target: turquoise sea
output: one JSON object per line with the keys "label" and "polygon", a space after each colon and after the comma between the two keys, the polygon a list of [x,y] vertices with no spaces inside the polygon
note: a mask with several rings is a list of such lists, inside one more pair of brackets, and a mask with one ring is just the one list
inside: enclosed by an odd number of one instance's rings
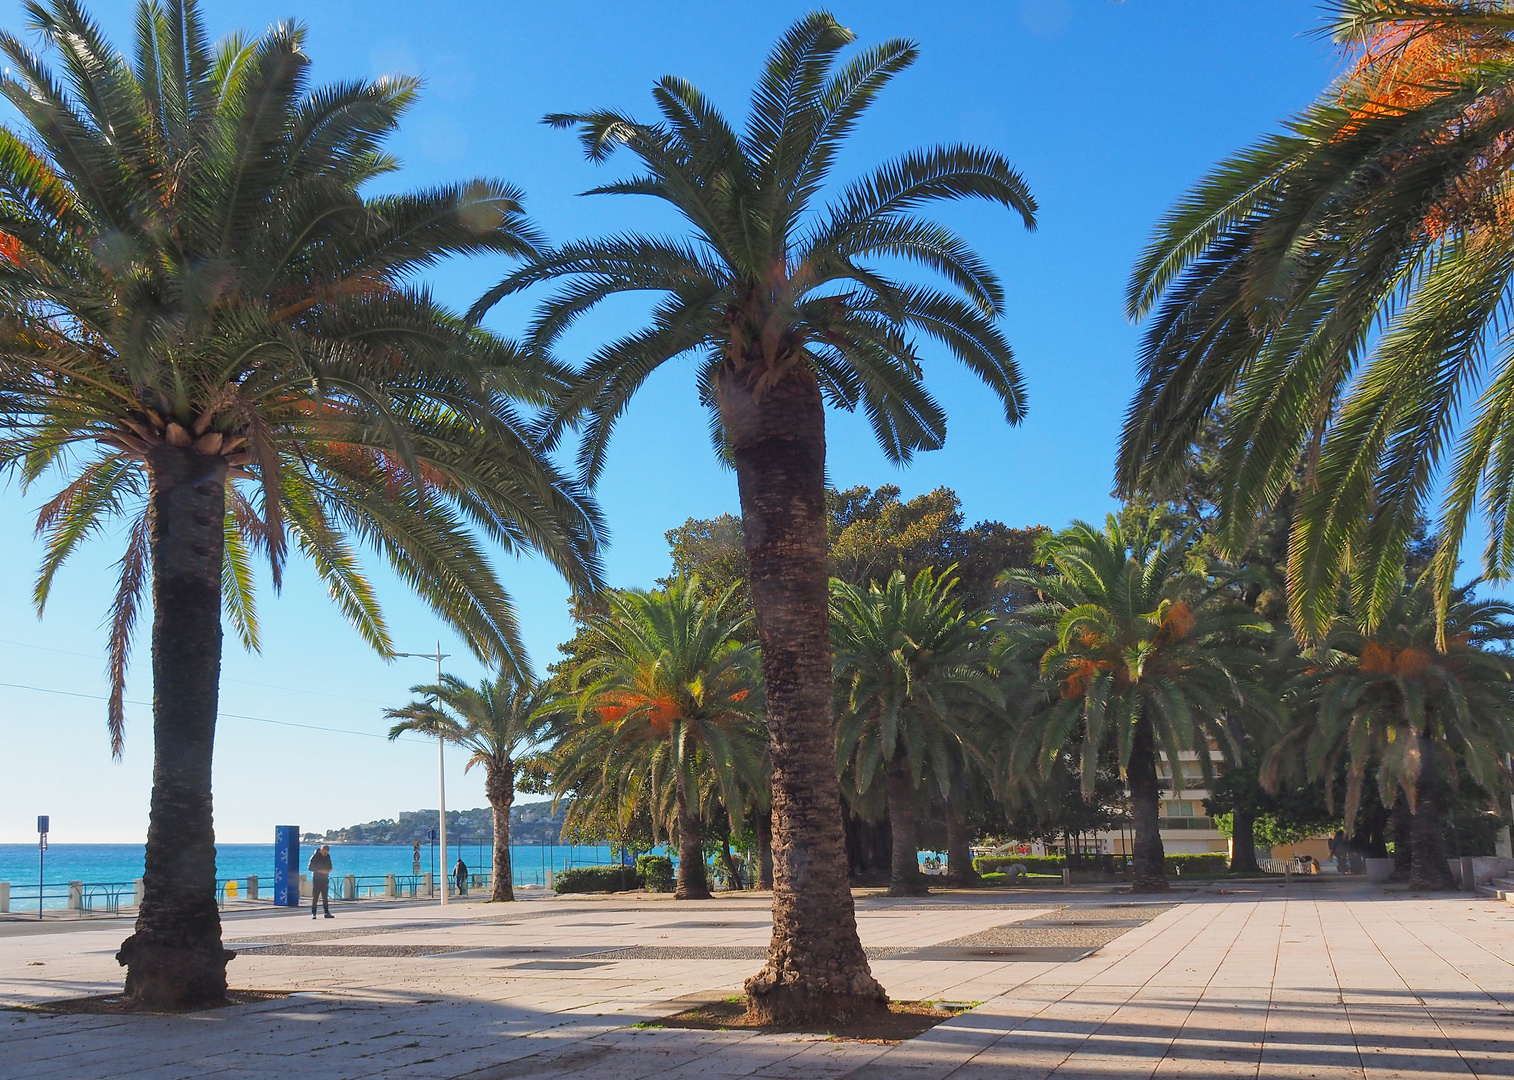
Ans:
{"label": "turquoise sea", "polygon": [[[115,844],[54,844],[44,853],[45,908],[64,908],[67,901],[67,882],[130,883],[143,874],[143,845]],[[546,871],[609,863],[612,857],[608,846],[511,846],[514,885],[544,884]],[[412,874],[413,850],[410,845],[331,845],[334,875],[354,874],[360,877]],[[39,852],[35,845],[0,844],[0,882],[11,882],[12,910],[36,909]],[[257,875],[265,893],[273,887],[273,848],[271,844],[218,844],[217,849],[217,878],[222,880]],[[487,840],[481,847],[478,843],[449,844],[450,863],[461,856],[472,873],[492,870],[492,848]],[[440,864],[440,854],[431,846],[421,845],[420,872],[433,871],[433,858]],[[303,867],[316,845],[302,843],[300,863]]]}

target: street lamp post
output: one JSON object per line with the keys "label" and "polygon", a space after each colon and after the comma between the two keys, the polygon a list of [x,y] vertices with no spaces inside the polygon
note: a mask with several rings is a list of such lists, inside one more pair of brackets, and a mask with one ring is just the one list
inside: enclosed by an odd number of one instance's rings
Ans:
{"label": "street lamp post", "polygon": [[[440,864],[442,871],[442,882],[439,902],[445,907],[448,902],[447,869],[447,842],[445,796],[445,776],[444,753],[445,740],[438,730],[439,774],[439,820]],[[441,653],[439,639],[436,644],[436,650],[433,654],[395,653],[396,657],[424,658],[435,660],[437,668],[437,684],[439,692],[442,679],[441,661],[449,655]],[[438,713],[440,712],[440,701],[438,696],[435,702]]]}

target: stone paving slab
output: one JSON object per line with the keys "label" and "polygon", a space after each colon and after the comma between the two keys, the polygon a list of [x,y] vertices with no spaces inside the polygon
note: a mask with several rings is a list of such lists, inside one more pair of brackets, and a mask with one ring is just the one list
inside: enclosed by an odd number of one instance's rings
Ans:
{"label": "stone paving slab", "polygon": [[[705,903],[623,896],[526,901],[503,913],[480,904],[339,911],[339,921],[314,927],[303,913],[229,919],[226,940],[253,943],[232,965],[234,986],[298,991],[295,996],[182,1017],[97,1017],[0,1011],[0,1080],[251,1078],[289,1073],[341,1080],[388,1076],[432,1080],[593,1077],[597,1080],[681,1080],[768,1077],[905,1080],[1153,1077],[1157,1080],[1281,1077],[1380,1080],[1514,1076],[1514,908],[1459,894],[1416,896],[1342,881],[1297,890],[1264,885],[1175,893],[1175,907],[1126,906],[1102,890],[959,893],[903,902],[868,896],[857,900],[859,926],[879,980],[899,999],[975,1001],[979,1006],[900,1046],[735,1031],[711,1032],[645,1026],[696,1001],[734,995],[756,967],[770,931],[765,897],[725,897]],[[121,978],[113,957],[124,924],[90,920],[65,932],[0,934],[0,1002],[17,1003],[115,991]],[[966,962],[952,956],[955,941],[997,933],[1021,939],[1095,929],[1121,932],[1087,959],[1067,962]],[[1146,918],[1135,927],[1075,925]]]}

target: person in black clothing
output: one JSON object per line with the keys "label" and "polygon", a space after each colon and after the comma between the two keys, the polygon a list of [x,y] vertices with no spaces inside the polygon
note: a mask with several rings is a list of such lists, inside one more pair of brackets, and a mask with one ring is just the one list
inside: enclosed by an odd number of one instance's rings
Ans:
{"label": "person in black clothing", "polygon": [[312,892],[312,919],[317,918],[317,904],[324,905],[326,918],[333,918],[329,905],[329,879],[333,866],[329,851],[329,845],[322,845],[312,855],[307,868],[311,874]]}
{"label": "person in black clothing", "polygon": [[467,889],[468,871],[466,866],[461,857],[459,857],[454,869],[454,877],[459,896],[467,896]]}

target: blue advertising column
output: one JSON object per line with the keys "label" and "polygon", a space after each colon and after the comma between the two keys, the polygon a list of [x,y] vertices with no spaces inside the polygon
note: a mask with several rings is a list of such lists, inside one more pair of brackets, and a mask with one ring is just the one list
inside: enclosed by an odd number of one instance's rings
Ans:
{"label": "blue advertising column", "polygon": [[292,825],[275,826],[274,859],[274,906],[298,907],[300,903],[299,886],[299,827]]}

